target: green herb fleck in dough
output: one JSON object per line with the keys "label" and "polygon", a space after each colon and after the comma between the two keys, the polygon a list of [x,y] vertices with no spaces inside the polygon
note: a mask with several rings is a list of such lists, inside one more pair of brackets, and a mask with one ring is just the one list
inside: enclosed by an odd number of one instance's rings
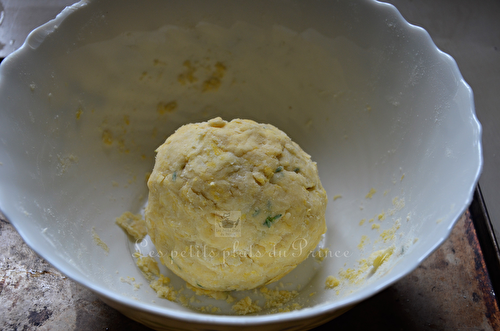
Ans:
{"label": "green herb fleck in dough", "polygon": [[276,167],[275,173],[278,173],[282,171],[283,169],[282,165],[281,167],[280,165],[277,169]]}
{"label": "green herb fleck in dough", "polygon": [[268,216],[263,224],[264,225],[265,225],[269,228],[270,228],[272,223],[276,220],[282,216],[282,214],[278,214],[273,217],[269,216]]}
{"label": "green herb fleck in dough", "polygon": [[173,256],[169,256],[172,262],[173,263],[177,266],[179,270],[182,270],[182,268],[176,263],[172,257]]}

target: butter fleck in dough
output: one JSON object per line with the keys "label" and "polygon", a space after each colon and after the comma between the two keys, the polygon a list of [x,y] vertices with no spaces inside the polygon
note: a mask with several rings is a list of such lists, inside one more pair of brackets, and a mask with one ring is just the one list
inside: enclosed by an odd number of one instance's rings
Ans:
{"label": "butter fleck in dough", "polygon": [[[261,124],[248,120],[236,119],[230,122],[216,118],[206,122],[182,126],[159,147],[154,168],[148,182],[149,198],[145,216],[149,235],[160,254],[162,263],[194,287],[216,291],[243,290],[255,288],[278,280],[296,267],[315,248],[326,231],[325,216],[327,197],[319,178],[316,163],[295,143],[283,132],[270,124]],[[232,236],[215,236],[216,228],[221,226],[239,226],[241,231]],[[235,223],[223,225],[220,215],[225,212],[237,212],[242,214]]]}

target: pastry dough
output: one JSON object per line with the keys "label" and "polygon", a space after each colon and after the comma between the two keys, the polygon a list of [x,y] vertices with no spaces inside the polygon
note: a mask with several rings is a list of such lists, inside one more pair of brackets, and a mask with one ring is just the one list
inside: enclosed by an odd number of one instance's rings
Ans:
{"label": "pastry dough", "polygon": [[193,286],[204,289],[221,291],[250,289],[276,281],[292,270],[314,250],[326,230],[325,217],[327,197],[319,178],[316,163],[295,143],[283,132],[269,124],[260,124],[250,120],[235,119],[229,122],[216,118],[206,122],[186,125],[181,127],[158,148],[154,169],[148,181],[149,197],[145,215],[148,232],[159,253],[161,262],[175,273]]}

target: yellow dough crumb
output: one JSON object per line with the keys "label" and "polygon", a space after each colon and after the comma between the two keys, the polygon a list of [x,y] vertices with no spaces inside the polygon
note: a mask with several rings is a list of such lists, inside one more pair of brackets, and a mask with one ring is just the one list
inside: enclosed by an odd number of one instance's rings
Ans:
{"label": "yellow dough crumb", "polygon": [[258,312],[262,310],[263,309],[259,306],[258,306],[256,302],[252,302],[251,298],[247,296],[243,299],[239,301],[234,305],[232,306],[232,310],[234,310],[237,314],[242,315],[250,314]]}
{"label": "yellow dough crumb", "polygon": [[360,227],[361,226],[365,223],[365,221],[367,220],[363,219],[359,222]]}
{"label": "yellow dough crumb", "polygon": [[371,254],[368,260],[369,260],[368,264],[373,266],[373,272],[375,272],[384,262],[388,260],[391,255],[392,255],[394,250],[394,246],[392,246],[386,249],[377,251]]}
{"label": "yellow dough crumb", "polygon": [[164,275],[160,274],[160,277],[156,280],[155,280],[150,283],[150,287],[156,291],[158,297],[167,299],[170,301],[175,301],[176,299],[177,293],[172,286],[169,285],[170,281],[170,279]]}
{"label": "yellow dough crumb", "polygon": [[159,102],[157,106],[157,112],[161,115],[166,114],[164,113],[169,113],[173,112],[177,109],[178,105],[176,101],[172,101],[167,103],[161,102]]}
{"label": "yellow dough crumb", "polygon": [[329,252],[329,248],[323,248],[314,253],[314,257],[316,261],[321,262],[327,257]]}
{"label": "yellow dough crumb", "polygon": [[204,81],[202,91],[204,92],[209,91],[213,91],[217,90],[220,86],[221,84],[221,80],[224,76],[226,69],[226,68],[221,62],[217,62],[215,65],[215,69],[211,76],[208,79]]}
{"label": "yellow dough crumb", "polygon": [[121,277],[119,279],[122,283],[126,283],[130,285],[132,285],[132,282],[135,282],[135,278],[133,277],[127,276],[127,278]]}
{"label": "yellow dough crumb", "polygon": [[380,227],[380,225],[378,224],[372,224],[372,228],[371,226],[372,230],[375,229],[379,229]]}
{"label": "yellow dough crumb", "polygon": [[226,69],[226,68],[224,64],[220,62],[217,62],[215,65],[215,70],[213,74],[211,74],[215,77],[220,78],[224,77],[224,76]]}
{"label": "yellow dough crumb", "polygon": [[394,207],[389,210],[389,214],[392,215],[401,210],[405,207],[405,200],[404,198],[400,198],[396,196],[396,197],[393,198],[392,203]]}
{"label": "yellow dough crumb", "polygon": [[118,225],[138,241],[142,240],[146,236],[147,232],[147,228],[145,222],[140,214],[134,214],[128,211],[123,213],[120,217],[116,218],[116,224]]}
{"label": "yellow dough crumb", "polygon": [[217,90],[220,87],[221,83],[219,78],[213,77],[211,77],[205,81],[204,82],[203,87],[203,91]]}
{"label": "yellow dough crumb", "polygon": [[328,276],[326,279],[325,284],[325,288],[328,289],[332,289],[336,287],[340,284],[340,280],[333,276]]}
{"label": "yellow dough crumb", "polygon": [[373,188],[371,188],[369,192],[365,197],[365,198],[370,199],[371,199],[376,192],[377,191]]}
{"label": "yellow dough crumb", "polygon": [[361,282],[364,278],[362,277],[365,272],[369,269],[369,265],[367,265],[366,261],[367,260],[363,259],[359,261],[359,266],[357,269],[353,268],[349,268],[345,270],[340,270],[339,272],[339,276],[344,279],[349,281],[351,283],[356,284],[360,284]]}
{"label": "yellow dough crumb", "polygon": [[381,240],[382,238],[384,242],[387,242],[388,240],[392,240],[395,238],[395,234],[396,232],[400,227],[400,222],[401,221],[397,220],[392,228],[385,230],[380,234]]}
{"label": "yellow dough crumb", "polygon": [[158,277],[160,276],[160,271],[158,265],[156,261],[153,257],[147,256],[143,256],[138,252],[136,252],[132,255],[137,258],[136,263],[136,264],[143,273],[148,280],[153,280],[155,276]]}
{"label": "yellow dough crumb", "polygon": [[270,289],[266,287],[263,287],[259,290],[266,300],[264,308],[268,308],[281,307],[299,294],[297,291],[290,291],[286,290]]}
{"label": "yellow dough crumb", "polygon": [[76,113],[76,118],[77,120],[80,119],[81,116],[83,112],[84,111],[80,108],[79,107]]}
{"label": "yellow dough crumb", "polygon": [[104,130],[102,133],[102,140],[104,144],[109,146],[113,144],[113,134],[108,130]]}
{"label": "yellow dough crumb", "polygon": [[105,242],[101,240],[101,239],[95,231],[95,227],[92,227],[91,231],[93,239],[96,244],[97,245],[103,249],[106,253],[109,253],[109,248]]}
{"label": "yellow dough crumb", "polygon": [[364,234],[361,238],[361,240],[359,244],[358,243],[358,247],[359,249],[363,249],[365,244],[369,241],[369,237],[365,235]]}
{"label": "yellow dough crumb", "polygon": [[181,304],[182,305],[186,307],[190,306],[189,305],[189,300],[185,297],[187,296],[181,295],[177,297],[179,298],[178,299]]}
{"label": "yellow dough crumb", "polygon": [[360,285],[366,278],[368,276],[376,272],[381,265],[386,262],[390,258],[396,248],[393,244],[392,246],[385,249],[379,250],[373,253],[366,259],[362,259],[358,261],[358,268],[347,268],[346,270],[342,269],[339,271],[338,275],[341,280],[333,276],[328,276],[325,282],[325,288],[333,288],[338,286],[342,280],[345,280],[352,284]]}
{"label": "yellow dough crumb", "polygon": [[333,197],[333,201],[337,201],[335,200],[342,198],[342,195],[336,195]]}
{"label": "yellow dough crumb", "polygon": [[212,305],[207,305],[209,306],[203,306],[198,309],[202,312],[216,313],[221,311],[220,308],[216,307]]}
{"label": "yellow dough crumb", "polygon": [[186,85],[188,83],[193,83],[199,80],[194,76],[195,71],[196,73],[196,68],[193,66],[189,60],[186,60],[183,64],[183,65],[186,69],[183,73],[179,74],[178,78],[178,82],[182,84],[182,85]]}

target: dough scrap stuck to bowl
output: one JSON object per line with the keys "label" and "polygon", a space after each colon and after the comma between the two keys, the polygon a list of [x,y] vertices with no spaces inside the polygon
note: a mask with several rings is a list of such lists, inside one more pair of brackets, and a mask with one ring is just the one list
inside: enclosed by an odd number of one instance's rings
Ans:
{"label": "dough scrap stuck to bowl", "polygon": [[154,169],[148,181],[149,198],[145,216],[149,234],[158,251],[163,264],[193,286],[209,290],[221,291],[250,289],[274,282],[288,273],[304,260],[317,245],[326,231],[325,216],[327,197],[319,178],[316,163],[295,143],[283,132],[269,124],[260,124],[250,120],[237,119],[227,122],[218,117],[207,122],[183,125],[158,148]]}

